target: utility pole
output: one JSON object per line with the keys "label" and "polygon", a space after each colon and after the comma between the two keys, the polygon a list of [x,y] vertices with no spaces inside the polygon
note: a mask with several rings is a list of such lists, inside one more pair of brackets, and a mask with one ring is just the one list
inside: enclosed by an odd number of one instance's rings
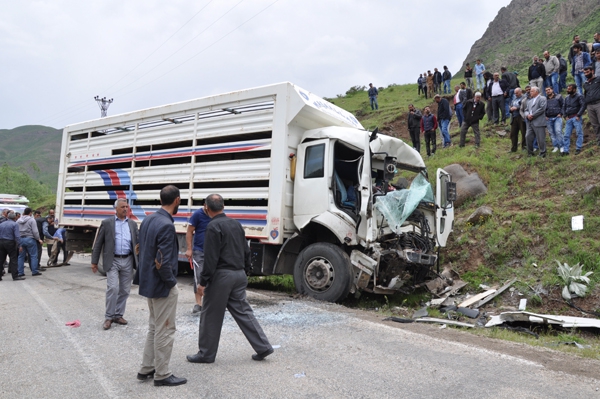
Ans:
{"label": "utility pole", "polygon": [[106,97],[100,98],[99,96],[95,96],[94,98],[97,102],[101,110],[101,116],[102,118],[107,116],[107,111],[110,105],[113,101],[113,99],[107,99]]}

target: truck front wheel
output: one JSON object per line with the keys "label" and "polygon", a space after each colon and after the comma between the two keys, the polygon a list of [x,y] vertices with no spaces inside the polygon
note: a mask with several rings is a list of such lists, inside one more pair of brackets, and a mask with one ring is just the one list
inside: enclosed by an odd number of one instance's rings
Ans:
{"label": "truck front wheel", "polygon": [[349,257],[339,246],[329,243],[317,243],[310,245],[300,252],[294,266],[294,281],[296,289],[299,293],[324,301],[335,302],[343,300],[347,296],[350,291],[352,280],[350,261]]}

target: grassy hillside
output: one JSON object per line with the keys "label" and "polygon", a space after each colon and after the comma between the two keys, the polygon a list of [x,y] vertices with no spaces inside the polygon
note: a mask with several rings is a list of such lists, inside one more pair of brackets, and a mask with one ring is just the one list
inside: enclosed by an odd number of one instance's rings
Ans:
{"label": "grassy hillside", "polygon": [[19,167],[25,170],[34,179],[49,186],[54,191],[56,190],[62,135],[62,130],[58,130],[53,128],[44,126],[28,125],[8,130],[6,129],[0,129],[0,165],[6,163],[13,167]]}
{"label": "grassy hillside", "polygon": [[[600,241],[598,235],[600,224],[600,210],[597,205],[600,194],[600,149],[592,145],[587,118],[583,119],[588,126],[582,154],[564,157],[551,153],[546,159],[528,158],[524,152],[509,153],[510,145],[508,127],[486,125],[486,118],[483,122],[481,149],[475,149],[473,133],[468,132],[466,148],[458,148],[458,128],[454,117],[450,128],[454,146],[440,150],[426,161],[431,177],[437,168],[459,162],[467,171],[478,173],[489,190],[487,195],[465,203],[457,209],[454,231],[448,246],[442,253],[444,265],[452,265],[469,284],[467,290],[477,291],[479,284],[494,285],[518,276],[517,289],[530,301],[527,309],[545,312],[560,312],[568,314],[573,311],[560,299],[560,288],[555,259],[572,265],[581,262],[586,270],[593,271],[592,280],[594,286],[600,279]],[[413,103],[420,109],[431,101],[418,96],[415,84],[384,88],[379,95],[380,111],[371,111],[365,91],[330,100],[358,116],[366,129],[379,126],[380,130],[410,142],[405,122],[408,104]],[[465,219],[482,204],[491,207],[494,213],[492,219],[480,226],[466,224]],[[600,305],[597,294],[578,302],[584,309],[599,309]],[[571,231],[571,217],[584,214],[584,231]],[[515,305],[521,297],[516,296],[503,305]],[[422,143],[422,156],[426,152]],[[542,288],[548,294],[540,294]]]}

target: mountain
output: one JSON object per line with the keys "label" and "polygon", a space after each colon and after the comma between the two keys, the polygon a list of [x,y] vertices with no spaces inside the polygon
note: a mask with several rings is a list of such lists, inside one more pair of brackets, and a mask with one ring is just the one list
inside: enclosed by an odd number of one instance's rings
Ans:
{"label": "mountain", "polygon": [[62,130],[58,130],[47,126],[30,125],[9,129],[0,129],[0,165],[5,163],[13,167],[21,167],[34,179],[47,185],[54,191],[56,190],[60,157],[60,152],[62,137]]}
{"label": "mountain", "polygon": [[593,35],[600,30],[600,0],[513,0],[508,6],[501,8],[496,17],[489,25],[483,36],[474,43],[468,55],[463,63],[463,68],[468,61],[473,66],[477,58],[481,58],[487,69],[493,72],[500,72],[500,66],[506,66],[510,70],[517,70],[520,74],[522,83],[526,80],[528,67],[534,54],[541,57],[546,49],[552,54],[561,53],[566,59],[574,35],[578,34],[582,39],[589,43],[593,42]]}

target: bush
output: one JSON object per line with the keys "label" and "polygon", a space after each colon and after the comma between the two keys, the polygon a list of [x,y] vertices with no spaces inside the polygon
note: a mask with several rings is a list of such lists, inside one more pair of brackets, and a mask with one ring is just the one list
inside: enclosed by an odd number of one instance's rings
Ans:
{"label": "bush", "polygon": [[359,92],[362,92],[366,90],[366,86],[361,86],[355,85],[357,86],[352,86],[347,92],[346,90],[346,95],[353,95]]}

